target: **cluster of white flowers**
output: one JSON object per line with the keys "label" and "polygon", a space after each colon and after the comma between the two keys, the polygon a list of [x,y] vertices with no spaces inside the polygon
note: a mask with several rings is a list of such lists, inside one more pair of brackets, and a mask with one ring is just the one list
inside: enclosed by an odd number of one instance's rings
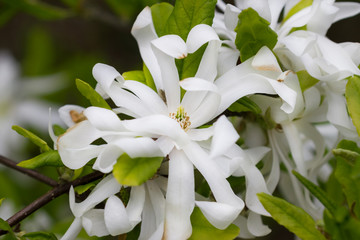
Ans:
{"label": "cluster of white flowers", "polygon": [[[141,82],[125,79],[113,67],[99,63],[94,66],[93,75],[98,83],[96,90],[105,98],[113,102],[115,106],[112,110],[96,107],[84,108],[72,105],[66,105],[60,109],[60,115],[69,128],[66,133],[57,138],[53,137],[63,162],[69,169],[80,169],[95,158],[92,168],[107,174],[112,172],[117,159],[125,153],[132,158],[145,157],[164,157],[164,161],[155,176],[139,186],[123,186],[110,174],[101,181],[83,202],[75,203],[74,188],[70,192],[70,207],[76,219],[62,239],[74,239],[83,227],[90,236],[119,235],[130,231],[141,222],[140,239],[188,239],[192,234],[190,216],[195,206],[199,208],[210,223],[217,228],[224,229],[233,223],[241,227],[240,237],[249,238],[268,234],[271,230],[262,223],[261,215],[269,216],[255,194],[262,192],[271,194],[279,184],[281,173],[291,178],[280,189],[294,193],[296,203],[316,218],[320,218],[322,210],[291,174],[292,169],[315,182],[330,157],[329,150],[342,138],[358,140],[358,136],[347,111],[344,97],[346,78],[355,75],[360,75],[360,43],[335,43],[323,36],[332,23],[360,12],[360,3],[335,3],[329,0],[314,0],[312,4],[292,15],[291,11],[298,1],[294,0],[237,0],[235,6],[218,1],[218,6],[223,12],[216,12],[213,26],[197,25],[189,33],[186,42],[176,35],[157,36],[152,20],[150,8],[145,8],[138,17],[132,29],[132,33],[138,43],[141,56],[154,80],[156,91]],[[239,51],[235,46],[235,29],[240,11],[250,7],[255,9],[261,17],[268,20],[272,29],[278,34],[278,41],[272,52],[266,45],[254,56],[238,65]],[[246,127],[240,132],[245,144],[238,146],[239,134],[234,123],[221,114],[236,101],[246,96],[262,110],[262,115],[275,125],[271,128],[266,128],[258,122],[240,118],[241,124]],[[206,48],[195,76],[180,80],[175,60],[185,58],[205,44]],[[195,193],[194,169],[201,173],[211,190],[212,195],[208,198]],[[246,186],[243,192],[235,194],[227,179],[231,176],[246,178]],[[306,87],[300,86],[299,73],[304,72],[318,82]],[[124,188],[131,189],[129,201],[124,205],[118,194]],[[129,115],[130,120],[120,120],[119,114]],[[277,23],[282,10],[285,17],[282,23]],[[94,207],[106,200],[104,208]],[[103,144],[93,144],[97,139],[103,139]],[[287,170],[282,173],[279,166],[283,164]],[[263,166],[258,169],[258,163],[262,160]],[[299,29],[306,25],[306,30]]]}

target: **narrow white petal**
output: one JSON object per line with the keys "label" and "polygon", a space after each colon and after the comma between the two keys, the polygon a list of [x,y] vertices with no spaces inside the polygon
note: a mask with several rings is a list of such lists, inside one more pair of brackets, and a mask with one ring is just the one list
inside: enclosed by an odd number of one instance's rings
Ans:
{"label": "narrow white petal", "polygon": [[98,170],[104,173],[108,173],[112,171],[113,170],[113,166],[116,162],[118,158],[123,152],[120,148],[115,145],[111,144],[107,144],[100,153],[97,158],[93,166],[93,169]]}
{"label": "narrow white petal", "polygon": [[144,157],[160,157],[165,155],[163,153],[157,144],[152,138],[146,137],[138,137],[136,138],[121,138],[116,140],[111,143],[115,145],[119,148],[124,152],[128,154],[131,158]]}
{"label": "narrow white petal", "polygon": [[115,78],[120,77],[122,78],[120,73],[113,67],[105,64],[99,63],[97,63],[93,68],[92,72],[94,77],[97,81],[104,89],[106,91],[107,88],[110,88]]}
{"label": "narrow white petal", "polygon": [[190,220],[190,216],[193,210],[195,204],[194,189],[194,183],[193,166],[189,160],[182,151],[177,150],[173,150],[170,154],[169,174],[167,191],[166,196],[166,211],[165,224],[164,239],[176,239],[180,240],[189,238],[192,232],[192,228]]}
{"label": "narrow white petal", "polygon": [[121,186],[117,181],[112,175],[110,175],[105,178],[99,183],[97,185],[90,194],[83,202],[79,203],[75,203],[75,196],[74,189],[71,187],[69,194],[70,207],[75,217],[79,217],[102,201],[115,194],[120,191]]}
{"label": "narrow white petal", "polygon": [[228,204],[213,202],[200,201],[196,201],[196,205],[199,207],[206,218],[212,225],[219,229],[224,229],[230,225],[238,216],[239,212],[237,207],[232,206]]}
{"label": "narrow white petal", "polygon": [[189,77],[191,78],[187,78],[180,81],[180,86],[187,91],[205,91],[218,92],[218,87],[214,84],[211,82],[207,81],[207,80],[195,77]]}
{"label": "narrow white petal", "polygon": [[142,103],[152,110],[153,113],[160,114],[166,114],[167,112],[167,107],[165,103],[164,102],[154,90],[147,86],[139,82],[129,80],[124,82],[124,88],[129,90],[142,100]]}
{"label": "narrow white petal", "polygon": [[213,82],[217,75],[217,67],[218,61],[219,51],[221,44],[221,42],[217,40],[212,40],[214,41],[210,41],[204,53],[195,76],[196,77],[208,80],[208,81]]}
{"label": "narrow white petal", "polygon": [[219,38],[214,29],[208,25],[204,24],[199,24],[192,28],[188,35],[186,42],[187,48],[189,53],[193,53],[203,45],[208,42],[214,40],[219,40]]}
{"label": "narrow white petal", "polygon": [[234,31],[234,30],[238,23],[238,16],[241,11],[240,9],[230,4],[227,4],[225,10],[224,15],[224,19],[225,25],[228,30]]}
{"label": "narrow white petal", "polygon": [[254,235],[250,233],[247,226],[247,223],[248,219],[241,215],[240,214],[236,220],[235,218],[234,224],[240,228],[241,230],[238,236],[238,237],[246,239],[250,239],[255,237]]}
{"label": "narrow white petal", "polygon": [[85,230],[89,236],[95,236],[99,237],[106,236],[110,234],[106,227],[104,219],[104,210],[102,209],[92,209],[85,213],[82,218],[82,224]]}
{"label": "narrow white petal", "polygon": [[138,16],[132,28],[131,33],[135,38],[138,44],[141,56],[145,64],[148,68],[153,78],[158,91],[159,89],[163,89],[160,68],[156,58],[152,50],[151,41],[158,38],[153,25],[150,6],[145,8]]}
{"label": "narrow white petal", "polygon": [[214,133],[214,128],[212,125],[211,127],[196,129],[189,129],[187,132],[187,133],[191,140],[196,141],[201,141],[208,140]]}
{"label": "narrow white petal", "polygon": [[183,39],[177,35],[166,35],[154,40],[150,43],[165,54],[174,58],[181,59],[185,58],[187,55],[187,48],[185,43]]}
{"label": "narrow white petal", "polygon": [[354,16],[360,13],[360,5],[359,3],[351,2],[335,2],[334,5],[335,6],[339,9],[334,20],[334,22],[350,17]]}
{"label": "narrow white petal", "polygon": [[66,232],[61,238],[60,240],[75,240],[80,232],[82,228],[82,223],[81,218],[75,218],[74,220]]}
{"label": "narrow white petal", "polygon": [[276,58],[269,48],[265,46],[258,51],[258,52],[253,59],[251,64],[253,68],[254,68],[260,71],[272,71],[281,73],[282,71],[278,63]]}
{"label": "narrow white petal", "polygon": [[199,106],[195,111],[196,112],[192,113],[190,118],[191,124],[191,128],[195,128],[207,123],[217,116],[217,114],[221,101],[221,96],[219,93],[211,92],[212,93],[208,93],[202,102]]}
{"label": "narrow white petal", "polygon": [[271,231],[271,229],[267,226],[262,223],[262,221],[261,216],[253,212],[250,212],[248,218],[247,224],[249,232],[255,236],[260,237],[260,236],[264,236],[270,233]]}
{"label": "narrow white petal", "polygon": [[94,107],[88,107],[84,112],[84,114],[92,125],[96,128],[101,131],[122,131],[123,129],[121,122],[118,116],[111,110],[105,109],[106,108]]}
{"label": "narrow white petal", "polygon": [[215,158],[223,154],[234,144],[235,144],[239,137],[238,133],[237,132],[234,128],[233,126],[225,116],[221,116],[214,124],[214,133],[212,141],[210,157]]}

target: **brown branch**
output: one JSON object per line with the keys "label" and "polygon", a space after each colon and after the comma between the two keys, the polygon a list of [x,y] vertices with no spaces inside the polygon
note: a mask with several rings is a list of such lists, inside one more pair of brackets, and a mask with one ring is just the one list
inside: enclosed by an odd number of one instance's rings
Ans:
{"label": "brown branch", "polygon": [[[20,222],[31,214],[45,205],[56,198],[68,192],[71,186],[75,187],[77,186],[86,184],[101,178],[105,175],[100,172],[94,172],[80,178],[70,182],[66,182],[62,184],[58,185],[46,193],[15,214],[7,220],[7,221],[10,226],[14,226]],[[7,233],[6,231],[0,230],[0,236]]]}
{"label": "brown branch", "polygon": [[0,155],[0,163],[6,166],[25,174],[48,185],[54,187],[55,187],[58,185],[57,181],[53,180],[53,179],[46,176],[36,171],[29,169],[23,168],[19,166],[18,167],[16,162],[5,157]]}

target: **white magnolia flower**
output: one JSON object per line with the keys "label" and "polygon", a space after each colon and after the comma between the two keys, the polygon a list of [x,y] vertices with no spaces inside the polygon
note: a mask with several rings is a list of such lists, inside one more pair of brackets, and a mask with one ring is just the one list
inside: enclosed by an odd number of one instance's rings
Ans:
{"label": "white magnolia flower", "polygon": [[20,72],[19,65],[11,55],[5,52],[0,52],[0,137],[0,154],[10,157],[16,153],[23,138],[18,136],[11,128],[12,125],[29,125],[45,132],[48,120],[48,113],[49,103],[37,99],[39,96],[56,91],[64,87],[64,86],[59,75],[54,75],[43,77],[24,78],[20,76]]}

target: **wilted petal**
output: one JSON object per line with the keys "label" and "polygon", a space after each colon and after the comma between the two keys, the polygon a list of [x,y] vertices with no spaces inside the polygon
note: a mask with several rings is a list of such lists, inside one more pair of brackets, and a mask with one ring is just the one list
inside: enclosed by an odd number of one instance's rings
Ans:
{"label": "wilted petal", "polygon": [[178,239],[180,240],[189,238],[191,234],[192,230],[190,219],[190,216],[193,210],[195,204],[194,189],[194,174],[193,166],[189,160],[182,151],[174,150],[169,155],[170,160],[169,167],[169,171],[168,184],[166,196],[166,211],[164,236],[163,239]]}

